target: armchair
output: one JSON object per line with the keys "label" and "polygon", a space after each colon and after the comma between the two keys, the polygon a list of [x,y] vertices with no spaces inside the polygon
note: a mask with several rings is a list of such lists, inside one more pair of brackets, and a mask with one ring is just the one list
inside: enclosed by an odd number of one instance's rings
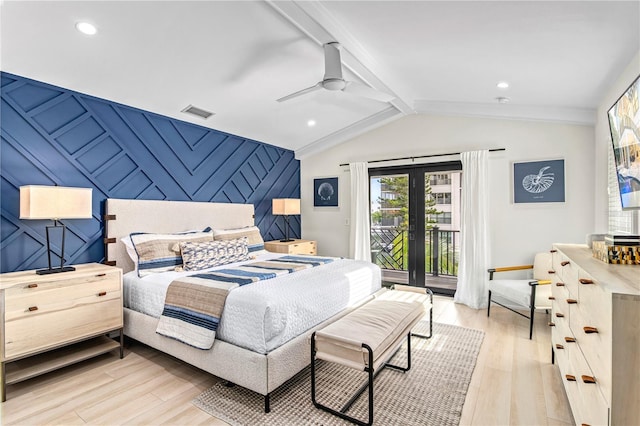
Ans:
{"label": "armchair", "polygon": [[[555,273],[552,269],[552,259],[550,253],[537,253],[533,265],[513,266],[488,269],[489,276],[488,289],[488,301],[487,316],[490,316],[490,310],[492,302],[508,309],[517,314],[529,319],[530,323],[529,332],[529,338],[532,338],[535,310],[544,308],[547,312],[551,307],[551,280]],[[515,279],[493,280],[494,273],[520,270],[533,269],[533,279]],[[497,296],[510,302],[509,306],[494,300],[492,296]],[[525,308],[530,312],[528,316],[517,310],[517,307]]]}

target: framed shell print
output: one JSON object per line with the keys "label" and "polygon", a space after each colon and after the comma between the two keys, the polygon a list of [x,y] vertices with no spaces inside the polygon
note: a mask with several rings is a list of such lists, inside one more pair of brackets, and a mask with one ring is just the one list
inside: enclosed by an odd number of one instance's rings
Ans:
{"label": "framed shell print", "polygon": [[523,162],[513,163],[513,170],[514,203],[534,203],[557,202],[565,202],[565,180],[564,159],[554,160]]}
{"label": "framed shell print", "polygon": [[328,178],[318,178],[314,179],[314,207],[338,207],[338,177],[330,177]]}

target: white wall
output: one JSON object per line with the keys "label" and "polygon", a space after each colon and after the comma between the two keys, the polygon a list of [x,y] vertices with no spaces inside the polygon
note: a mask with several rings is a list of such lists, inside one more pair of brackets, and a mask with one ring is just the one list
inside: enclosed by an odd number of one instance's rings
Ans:
{"label": "white wall", "polygon": [[[593,127],[525,121],[426,115],[414,115],[405,117],[323,152],[301,159],[302,238],[317,240],[320,255],[348,256],[349,244],[349,228],[344,223],[349,217],[349,179],[348,167],[339,167],[340,163],[494,148],[506,148],[506,151],[490,153],[491,230],[493,264],[504,265],[530,263],[535,252],[548,250],[553,242],[584,243],[586,234],[593,232],[594,211],[594,131]],[[512,162],[565,158],[566,203],[512,204]],[[313,207],[313,178],[339,176],[339,207],[330,209]]]}
{"label": "white wall", "polygon": [[607,171],[607,160],[609,152],[612,148],[612,145],[607,113],[613,104],[624,92],[640,73],[640,50],[629,64],[609,87],[601,101],[597,113],[597,120],[595,128],[595,172],[596,177],[595,184],[595,203],[594,207],[595,213],[595,233],[607,233],[608,229],[608,201],[607,182],[608,178]]}

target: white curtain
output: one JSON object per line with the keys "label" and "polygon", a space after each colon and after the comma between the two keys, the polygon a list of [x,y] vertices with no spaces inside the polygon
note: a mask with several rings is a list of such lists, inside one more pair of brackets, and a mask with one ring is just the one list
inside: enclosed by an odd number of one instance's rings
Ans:
{"label": "white curtain", "polygon": [[461,238],[457,290],[454,297],[455,302],[464,304],[477,309],[487,307],[487,296],[486,285],[489,256],[488,212],[489,206],[488,157],[488,150],[481,151],[465,152],[461,154],[462,166]]}
{"label": "white curtain", "polygon": [[371,261],[370,233],[369,210],[370,206],[369,199],[369,180],[367,164],[366,162],[349,163],[350,170],[351,186],[350,247],[350,257],[359,260]]}

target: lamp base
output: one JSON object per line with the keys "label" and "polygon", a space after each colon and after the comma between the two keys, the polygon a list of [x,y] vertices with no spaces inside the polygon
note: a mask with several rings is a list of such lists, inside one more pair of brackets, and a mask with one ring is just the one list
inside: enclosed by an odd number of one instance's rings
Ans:
{"label": "lamp base", "polygon": [[282,242],[293,242],[296,240],[294,239],[283,239],[278,241]]}
{"label": "lamp base", "polygon": [[66,272],[75,271],[75,268],[70,266],[66,266],[64,267],[38,270],[37,269],[36,274],[41,275],[45,275],[49,274]]}

